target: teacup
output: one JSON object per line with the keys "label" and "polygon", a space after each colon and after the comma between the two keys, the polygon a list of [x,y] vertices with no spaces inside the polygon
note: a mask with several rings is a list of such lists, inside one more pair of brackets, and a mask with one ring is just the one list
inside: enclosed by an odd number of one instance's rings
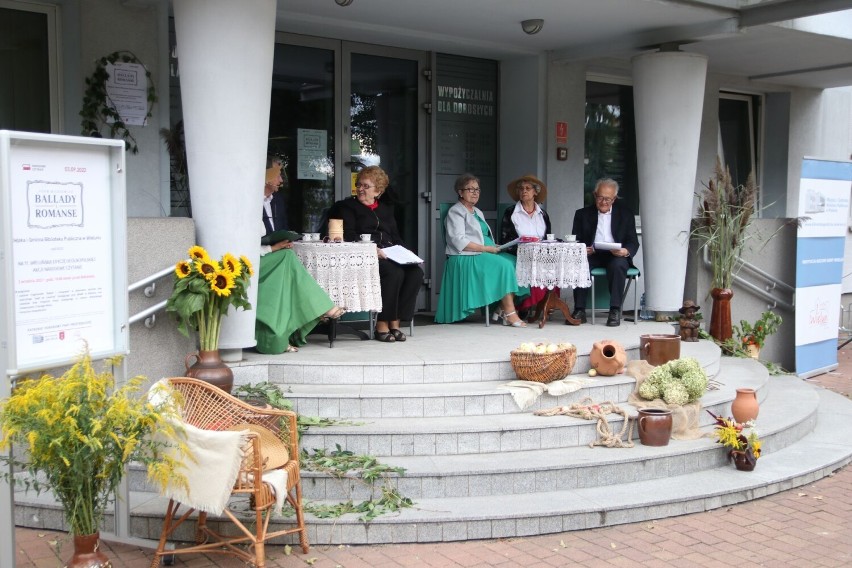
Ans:
{"label": "teacup", "polygon": [[565,236],[564,238],[566,242],[576,242],[576,235],[570,234]]}
{"label": "teacup", "polygon": [[546,234],[546,240],[550,241],[554,241],[555,239],[555,234]]}
{"label": "teacup", "polygon": [[320,239],[320,234],[318,233],[306,233],[304,236],[304,240],[314,242],[314,241],[318,242]]}
{"label": "teacup", "polygon": [[359,234],[361,242],[370,242],[371,240],[371,234]]}

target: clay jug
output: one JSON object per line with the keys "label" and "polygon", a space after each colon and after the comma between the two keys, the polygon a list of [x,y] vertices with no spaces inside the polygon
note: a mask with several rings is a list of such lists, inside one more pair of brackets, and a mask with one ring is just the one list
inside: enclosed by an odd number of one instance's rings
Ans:
{"label": "clay jug", "polygon": [[743,423],[757,418],[759,411],[759,406],[755,390],[748,388],[738,388],[736,396],[731,405],[731,412],[734,419],[739,423]]}
{"label": "clay jug", "polygon": [[640,358],[647,361],[651,365],[658,366],[673,360],[680,358],[681,340],[680,335],[668,334],[647,334],[645,335],[640,335]]}
{"label": "clay jug", "polygon": [[750,450],[745,451],[731,450],[729,454],[729,459],[734,462],[736,469],[742,471],[753,471],[756,464],[756,460]]}
{"label": "clay jug", "polygon": [[606,376],[612,376],[623,371],[625,367],[627,359],[626,353],[622,345],[616,341],[607,339],[594,343],[589,356],[591,367],[595,369],[599,375]]}
{"label": "clay jug", "polygon": [[[187,355],[185,359],[186,376],[194,378],[208,382],[228,393],[230,393],[233,386],[233,371],[221,360],[218,349],[210,351],[201,351]],[[190,365],[191,358],[196,358],[195,364]]]}
{"label": "clay jug", "polygon": [[668,445],[671,435],[673,419],[671,410],[654,408],[648,408],[644,409],[639,409],[637,422],[639,437],[642,444],[648,446],[664,446]]}
{"label": "clay jug", "polygon": [[74,553],[65,568],[111,568],[112,565],[108,557],[99,550],[99,532],[88,535],[73,535]]}

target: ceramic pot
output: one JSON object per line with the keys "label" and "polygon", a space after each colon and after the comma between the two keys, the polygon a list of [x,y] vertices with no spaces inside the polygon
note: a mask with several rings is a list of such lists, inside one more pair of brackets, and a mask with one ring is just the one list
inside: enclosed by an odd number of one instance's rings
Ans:
{"label": "ceramic pot", "polygon": [[729,459],[734,462],[736,469],[742,471],[753,471],[757,461],[749,448],[745,451],[731,450],[729,453]]}
{"label": "ceramic pot", "polygon": [[650,446],[664,446],[668,445],[670,439],[672,428],[672,414],[671,410],[654,408],[638,409],[637,426],[640,440],[643,445]]}
{"label": "ceramic pot", "polygon": [[731,307],[730,302],[734,292],[730,289],[713,288],[711,291],[711,296],[713,300],[712,307],[710,329],[710,334],[719,341],[724,341],[732,337]]}
{"label": "ceramic pot", "polygon": [[756,344],[746,344],[746,351],[751,358],[755,359],[759,359],[760,349]]}
{"label": "ceramic pot", "polygon": [[[186,375],[188,377],[199,379],[218,387],[229,394],[233,386],[233,371],[221,360],[218,349],[209,351],[200,351],[187,355],[185,359]],[[189,364],[194,357],[196,359],[195,363]]]}
{"label": "ceramic pot", "polygon": [[731,404],[731,413],[734,419],[739,423],[743,423],[757,418],[759,411],[759,404],[757,399],[755,390],[748,388],[738,388],[736,396],[734,400]]}
{"label": "ceramic pot", "polygon": [[651,365],[658,366],[673,360],[680,358],[681,342],[680,335],[668,334],[647,334],[645,335],[640,335],[640,358],[647,361]]}
{"label": "ceramic pot", "polygon": [[87,535],[73,535],[74,554],[67,564],[65,568],[112,568],[112,565],[108,557],[99,550],[99,533]]}
{"label": "ceramic pot", "polygon": [[594,343],[589,356],[591,367],[595,369],[599,375],[606,376],[612,376],[623,371],[625,367],[627,359],[626,352],[621,344],[613,340],[607,339]]}

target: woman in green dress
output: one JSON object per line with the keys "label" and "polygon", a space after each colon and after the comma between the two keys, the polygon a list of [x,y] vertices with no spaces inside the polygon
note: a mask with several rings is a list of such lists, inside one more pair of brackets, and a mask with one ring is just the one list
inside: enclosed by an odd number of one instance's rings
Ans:
{"label": "woman in green dress", "polygon": [[[269,246],[261,246],[256,314],[256,348],[260,353],[273,354],[298,351],[296,345],[305,345],[307,336],[323,318],[339,318],[345,310],[335,306],[327,294],[306,270],[294,252],[290,241],[281,241]],[[272,196],[283,183],[281,162],[271,158],[267,162],[264,210],[269,203]],[[265,210],[263,232],[267,234],[283,227],[275,228],[273,217]]]}
{"label": "woman in green dress", "polygon": [[448,257],[445,265],[436,318],[437,323],[450,323],[464,319],[480,307],[499,302],[501,309],[494,314],[503,320],[503,324],[515,327],[526,327],[526,323],[519,318],[514,305],[514,297],[519,291],[515,273],[515,266],[509,255],[500,252],[481,211],[475,206],[480,196],[479,178],[471,174],[464,174],[455,181],[455,190],[460,200],[448,210],[445,222],[446,252]]}

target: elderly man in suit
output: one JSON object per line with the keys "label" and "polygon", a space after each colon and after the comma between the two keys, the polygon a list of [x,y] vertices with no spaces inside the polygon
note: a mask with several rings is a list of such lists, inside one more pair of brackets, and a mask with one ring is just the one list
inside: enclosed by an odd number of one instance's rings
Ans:
{"label": "elderly man in suit", "polygon": [[[618,183],[612,179],[607,178],[597,181],[594,193],[595,204],[578,210],[575,214],[572,231],[586,246],[590,268],[605,267],[610,294],[610,309],[606,325],[612,327],[620,325],[622,303],[627,271],[633,265],[631,259],[638,253],[639,245],[633,212],[617,203]],[[585,310],[588,288],[574,288],[574,311],[572,316],[583,323],[587,322]],[[620,247],[609,250],[596,250],[593,243],[620,243]]]}

